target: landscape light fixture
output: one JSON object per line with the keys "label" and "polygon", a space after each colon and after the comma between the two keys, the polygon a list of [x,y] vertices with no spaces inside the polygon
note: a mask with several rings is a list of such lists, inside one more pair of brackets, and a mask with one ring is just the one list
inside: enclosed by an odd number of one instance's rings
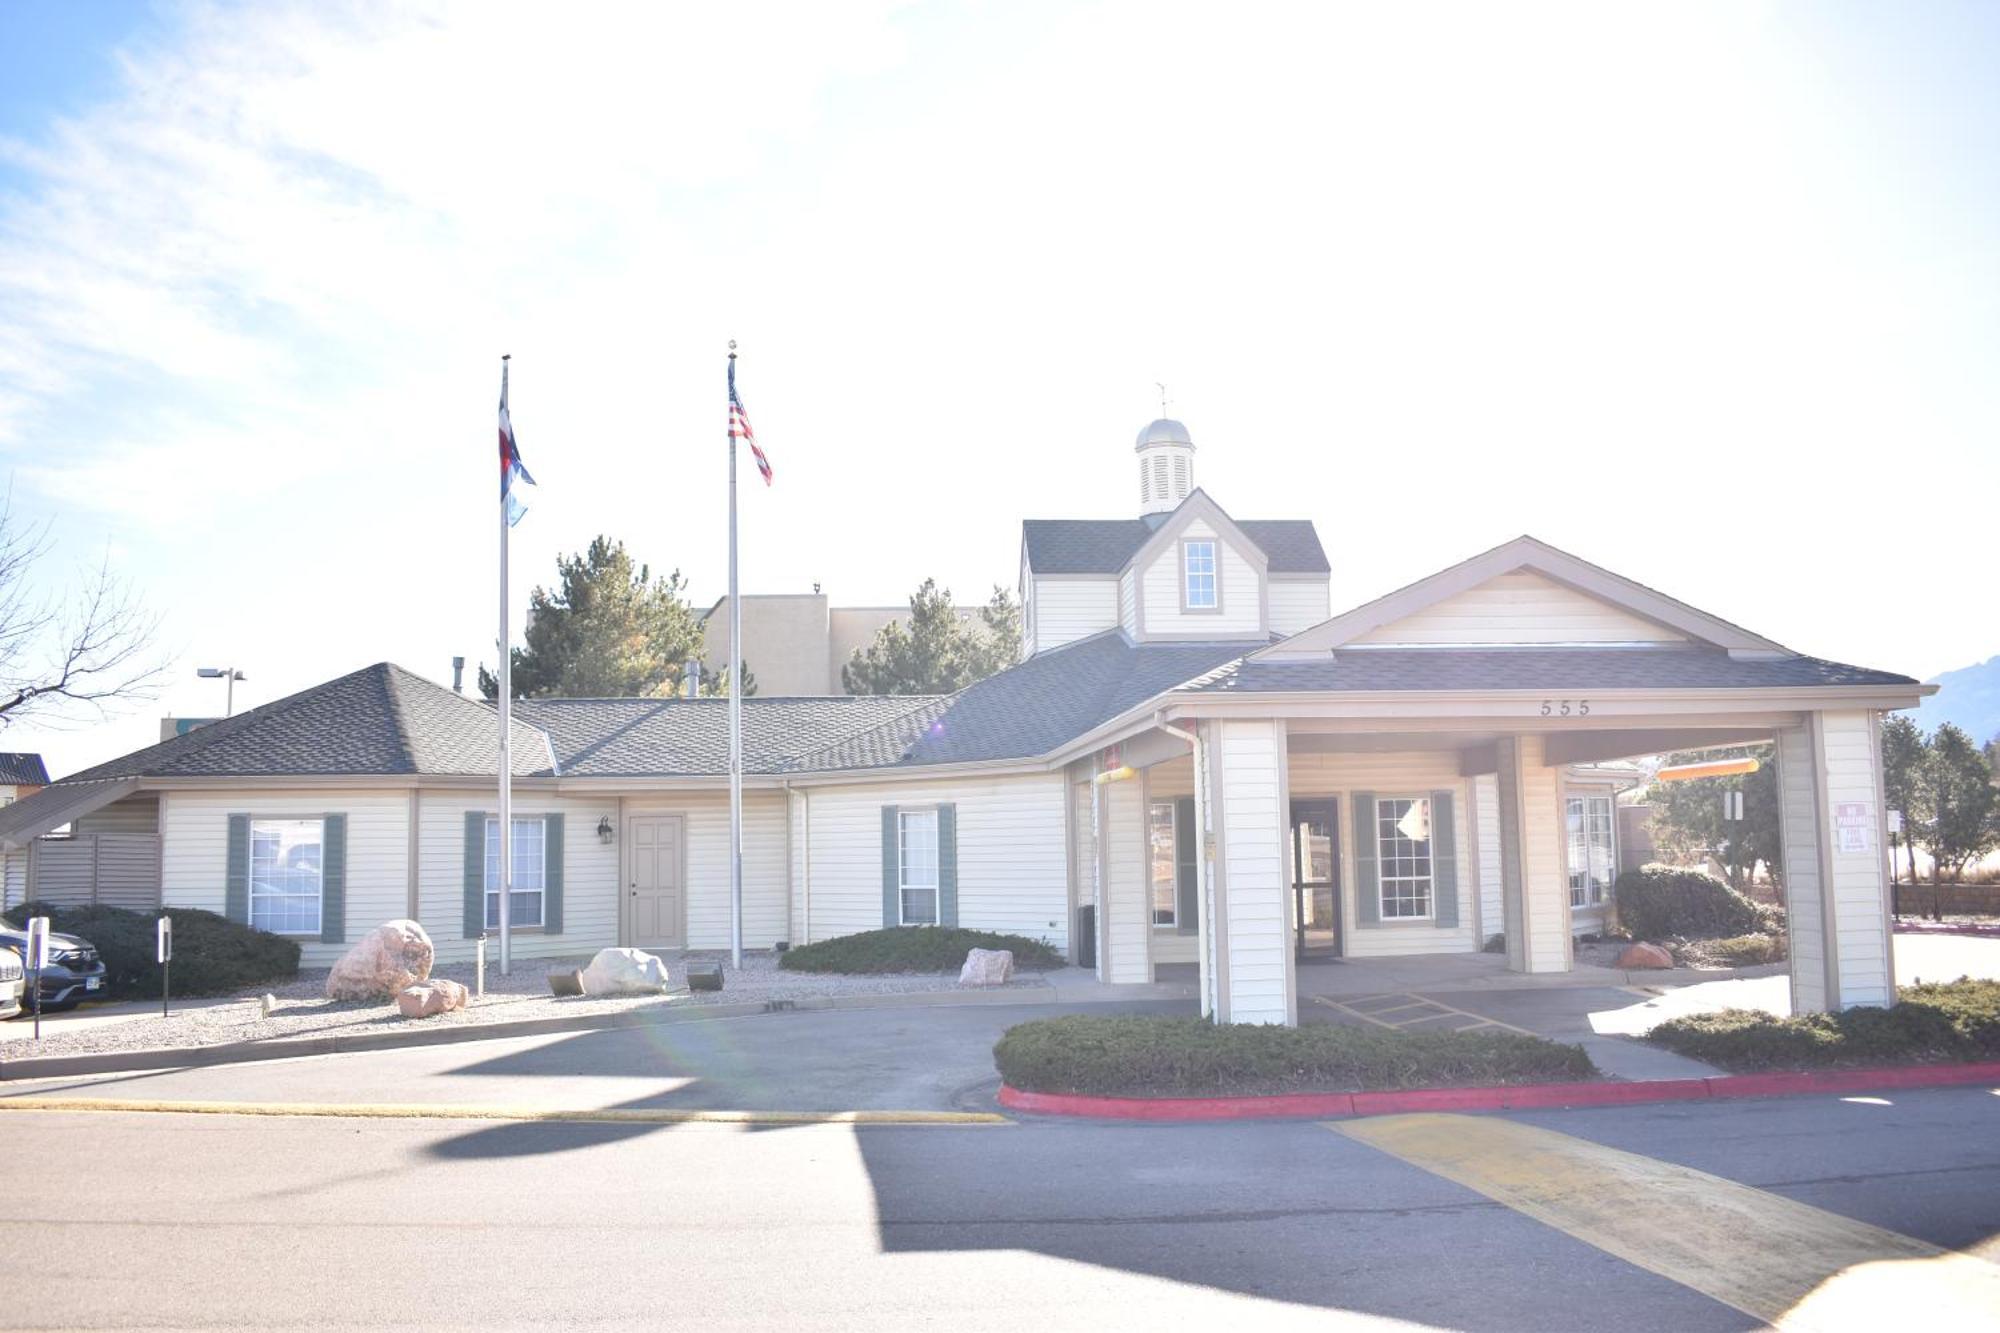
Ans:
{"label": "landscape light fixture", "polygon": [[235,682],[247,679],[246,675],[239,669],[232,667],[199,667],[196,673],[198,677],[206,679],[222,678],[226,681],[226,700],[225,717],[233,716],[233,686]]}

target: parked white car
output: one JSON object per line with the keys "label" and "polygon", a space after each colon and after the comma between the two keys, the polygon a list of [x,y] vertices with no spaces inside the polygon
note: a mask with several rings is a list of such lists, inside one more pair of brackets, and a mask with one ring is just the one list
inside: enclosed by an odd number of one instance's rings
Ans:
{"label": "parked white car", "polygon": [[0,947],[0,1019],[13,1018],[22,1012],[25,983],[25,972],[21,957],[11,949]]}

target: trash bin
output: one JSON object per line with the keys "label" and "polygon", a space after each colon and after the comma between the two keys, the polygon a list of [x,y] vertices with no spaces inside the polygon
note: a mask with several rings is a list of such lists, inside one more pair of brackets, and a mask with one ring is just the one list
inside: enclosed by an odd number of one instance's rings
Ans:
{"label": "trash bin", "polygon": [[1076,960],[1078,966],[1092,968],[1096,967],[1096,935],[1095,924],[1096,912],[1095,905],[1084,905],[1076,908]]}

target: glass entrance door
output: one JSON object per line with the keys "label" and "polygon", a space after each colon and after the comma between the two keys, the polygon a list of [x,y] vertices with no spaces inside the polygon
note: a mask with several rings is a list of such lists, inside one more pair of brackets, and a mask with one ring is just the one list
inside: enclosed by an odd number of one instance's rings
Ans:
{"label": "glass entrance door", "polygon": [[1302,958],[1336,956],[1340,953],[1339,866],[1337,803],[1333,798],[1292,800],[1290,811],[1290,866],[1297,954]]}

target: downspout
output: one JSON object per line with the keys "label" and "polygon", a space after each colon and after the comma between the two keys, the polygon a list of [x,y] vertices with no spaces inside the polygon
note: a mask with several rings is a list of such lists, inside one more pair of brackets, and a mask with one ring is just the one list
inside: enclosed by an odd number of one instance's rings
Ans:
{"label": "downspout", "polygon": [[1196,856],[1200,882],[1204,945],[1201,1003],[1202,1016],[1213,1019],[1218,1010],[1216,989],[1218,966],[1212,869],[1209,863],[1209,795],[1204,751],[1198,730],[1187,730],[1167,720],[1163,710],[1156,710],[1154,720],[1156,728],[1187,742],[1191,748],[1193,775],[1193,791],[1196,808],[1195,833],[1197,841]]}
{"label": "downspout", "polygon": [[791,816],[790,798],[794,791],[787,779],[783,785],[787,794],[788,852],[793,839],[802,840],[798,848],[797,864],[801,883],[799,887],[802,908],[799,923],[799,939],[792,941],[793,948],[811,943],[811,883],[812,875],[810,837],[810,787],[795,789],[802,803],[800,820],[795,824]]}
{"label": "downspout", "polygon": [[792,779],[784,779],[777,787],[784,795],[784,937],[792,940],[792,906],[798,894],[798,859],[792,850],[792,839],[798,837],[792,828]]}

